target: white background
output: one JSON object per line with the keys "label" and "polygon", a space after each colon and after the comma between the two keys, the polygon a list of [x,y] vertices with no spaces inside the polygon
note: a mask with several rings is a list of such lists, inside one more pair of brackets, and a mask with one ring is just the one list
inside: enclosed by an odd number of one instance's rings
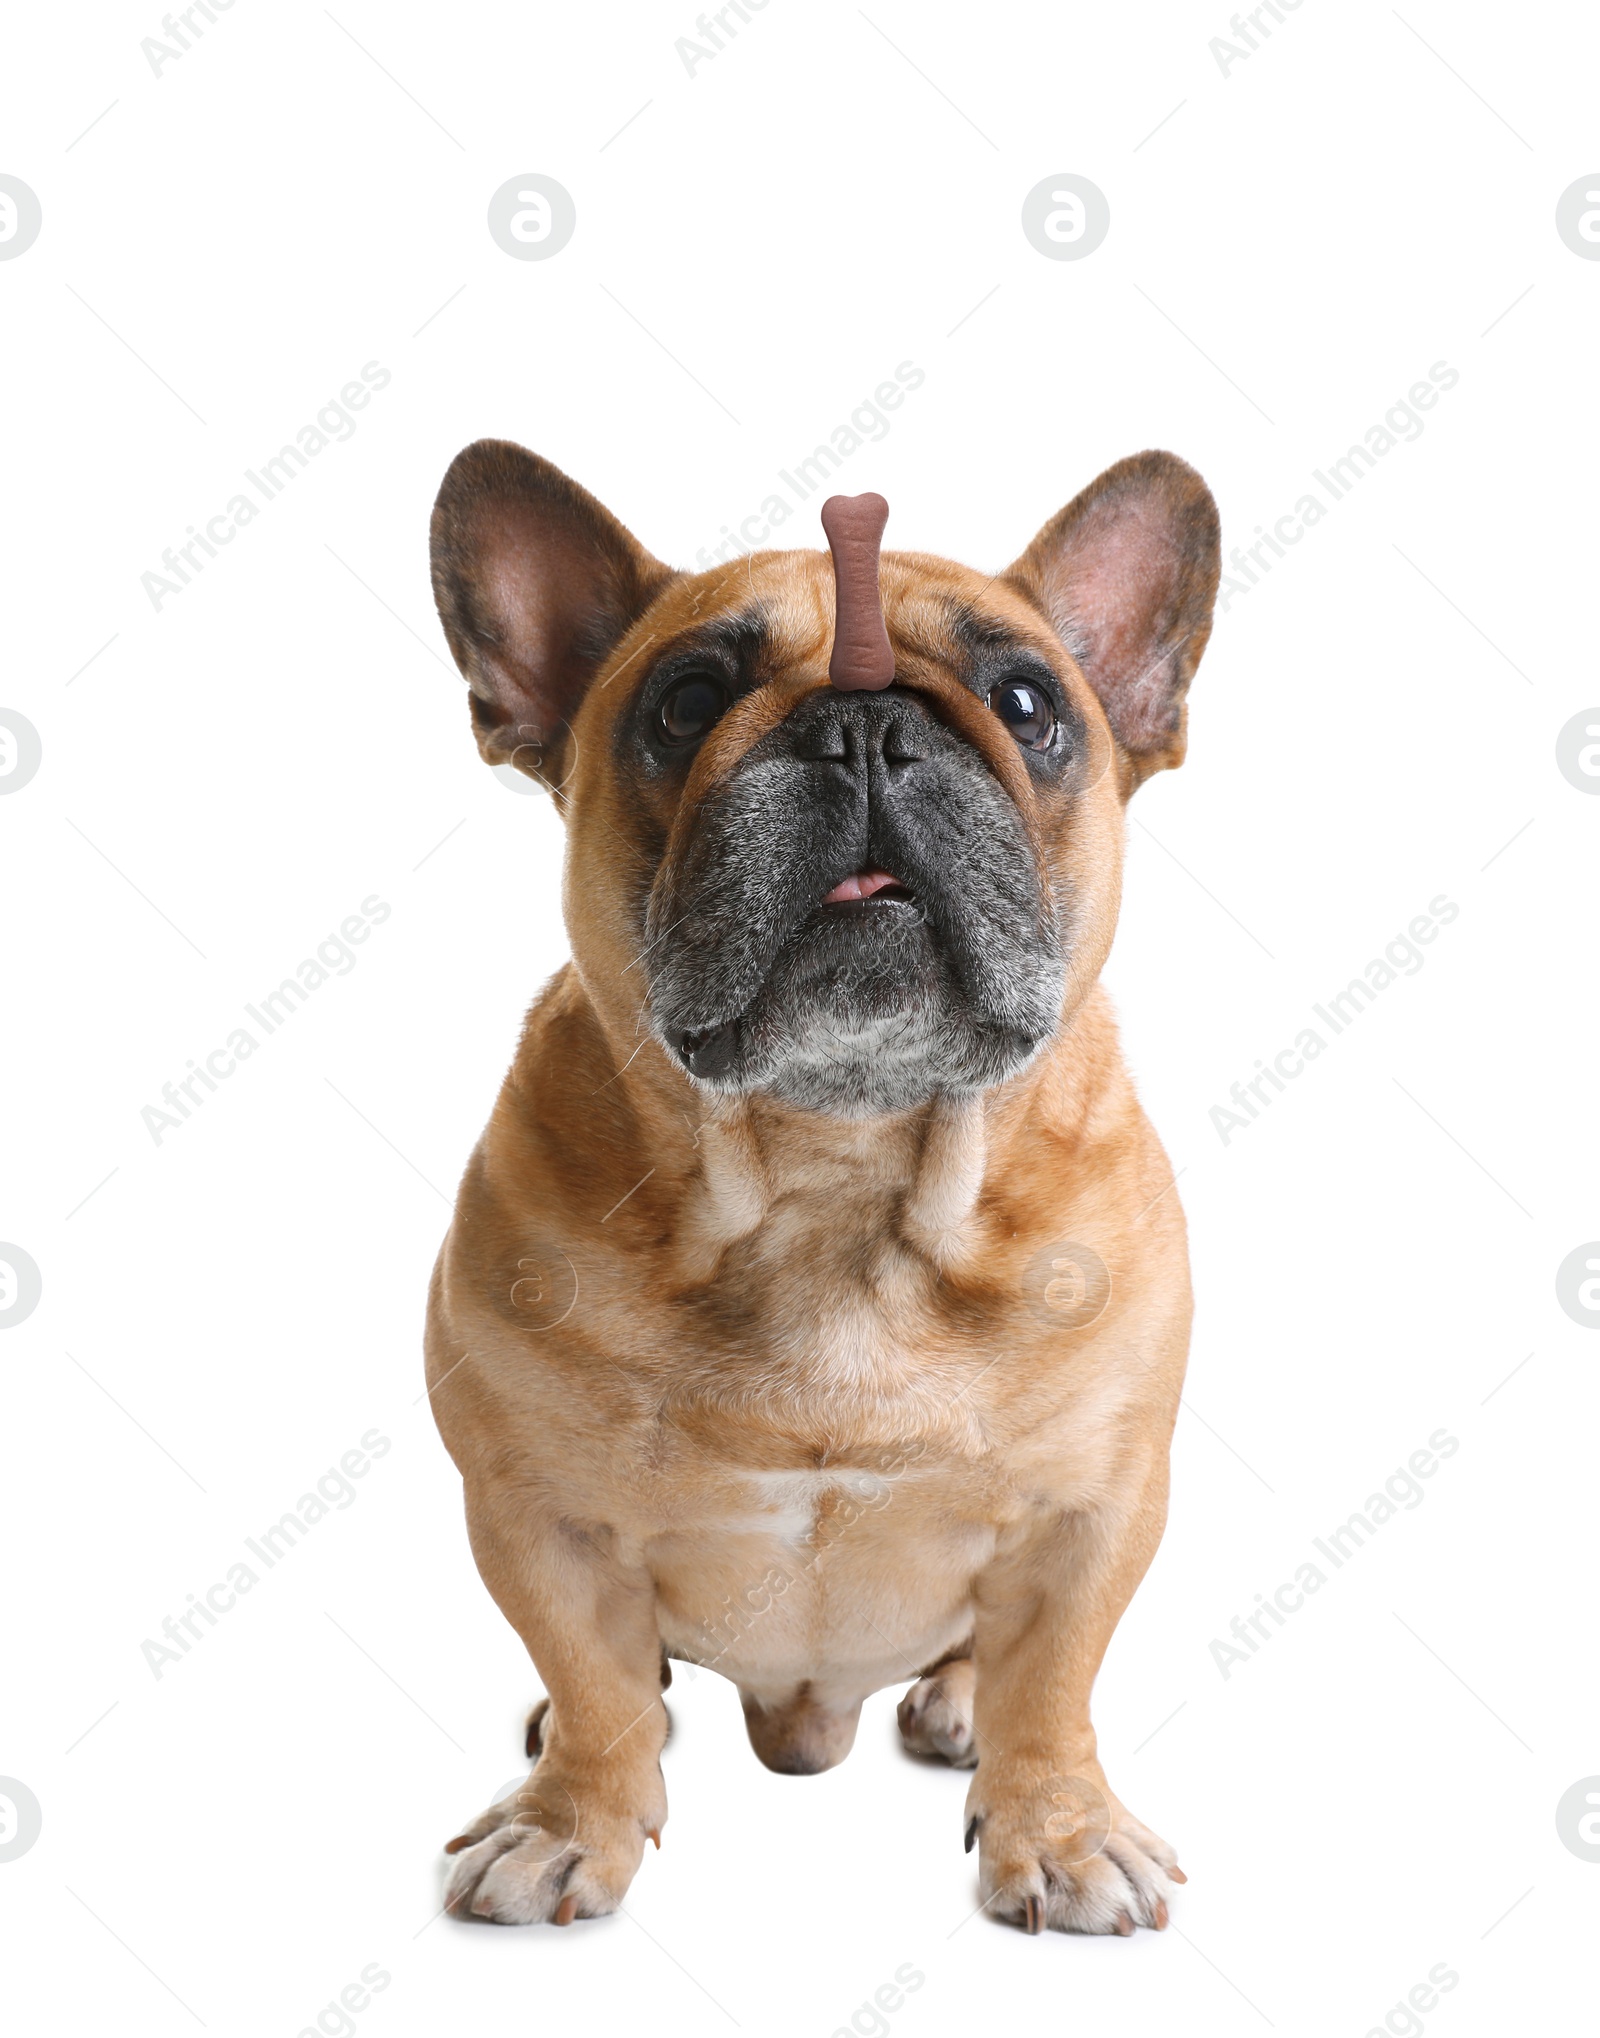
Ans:
{"label": "white background", "polygon": [[[1561,1845],[1556,1801],[1599,1767],[1592,1565],[1598,1338],[1557,1307],[1556,1265],[1600,1230],[1594,1183],[1594,847],[1600,807],[1556,770],[1557,731],[1600,699],[1593,621],[1597,265],[1557,238],[1557,196],[1597,166],[1593,10],[1309,0],[1223,76],[1221,4],[969,9],[774,1],[690,77],[685,7],[238,3],[156,77],[138,45],[161,30],[152,4],[27,9],[8,25],[0,166],[39,193],[44,232],[0,277],[4,338],[3,705],[41,732],[39,775],[3,801],[7,1071],[0,1232],[42,1267],[42,1304],[0,1340],[7,1641],[0,1761],[42,1804],[41,1839],[0,1871],[7,2019],[17,2029],[296,2034],[374,1961],[391,1981],[352,2022],[365,2037],[466,2028],[833,2034],[907,1961],[926,1979],[889,2021],[896,2038],[1006,2025],[1150,2032],[1366,2034],[1440,1961],[1460,1978],[1421,2021],[1431,2038],[1568,2024],[1590,2002],[1597,1867]],[[891,539],[994,569],[1113,458],[1166,445],[1209,478],[1230,544],[1252,539],[1440,360],[1460,382],[1218,625],[1194,690],[1189,763],[1134,800],[1123,924],[1107,974],[1143,1097],[1183,1178],[1200,1306],[1166,1542],[1114,1643],[1096,1701],[1107,1772],[1188,1866],[1167,1935],[1031,1941],[979,1918],[956,1777],[902,1759],[883,1693],[843,1768],[808,1782],[768,1775],[747,1749],[732,1686],[679,1672],[666,1767],[673,1818],[618,1917],[569,1930],[495,1931],[438,1918],[443,1841],[513,1777],[535,1679],[470,1562],[456,1480],[419,1395],[423,1293],[459,1169],[488,1112],[527,1000],[561,958],[558,818],[481,767],[426,584],[426,512],[449,457],[477,435],[517,437],[577,475],[664,558],[688,564],[905,360],[927,378],[838,484],[888,496]],[[153,609],[140,578],[371,360],[392,382],[194,584]],[[372,893],[393,911],[338,976],[159,1146],[139,1115]],[[1225,1146],[1207,1115],[1441,892],[1460,917],[1322,1058]],[[1225,1680],[1209,1648],[1441,1426],[1461,1448],[1326,1588]],[[158,1680],[140,1649],[372,1427],[393,1446],[327,1520]],[[556,259],[512,261],[484,227],[490,192],[533,170],[574,194],[578,231]],[[1046,261],[1019,230],[1024,194],[1061,171],[1102,187],[1112,230],[1090,259]]]}

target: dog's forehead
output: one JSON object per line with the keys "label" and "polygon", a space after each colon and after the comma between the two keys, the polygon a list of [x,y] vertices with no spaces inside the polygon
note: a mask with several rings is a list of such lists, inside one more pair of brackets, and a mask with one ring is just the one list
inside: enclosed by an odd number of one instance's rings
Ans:
{"label": "dog's forehead", "polygon": [[1031,601],[997,576],[987,576],[944,559],[918,554],[885,555],[882,580],[885,615],[892,635],[901,646],[943,664],[964,668],[984,664],[1011,651],[1029,651],[1058,669],[1074,667],[1060,639]]}
{"label": "dog's forehead", "polygon": [[[651,646],[691,648],[695,643],[734,653],[758,650],[767,670],[826,670],[834,630],[835,583],[827,553],[795,551],[752,555],[668,584],[647,619]],[[880,583],[885,621],[897,649],[961,670],[1012,648],[1028,650],[1059,667],[1072,667],[1060,641],[1028,599],[1002,581],[932,555],[886,552],[881,558]]]}

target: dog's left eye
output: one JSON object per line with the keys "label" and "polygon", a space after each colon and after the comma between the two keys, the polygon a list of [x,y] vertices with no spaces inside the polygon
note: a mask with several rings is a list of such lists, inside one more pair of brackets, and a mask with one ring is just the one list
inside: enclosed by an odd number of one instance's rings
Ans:
{"label": "dog's left eye", "polygon": [[994,687],[988,695],[988,705],[1006,725],[1019,743],[1031,749],[1042,750],[1048,746],[1057,724],[1054,709],[1043,690],[1031,682],[1020,680],[1006,680]]}
{"label": "dog's left eye", "polygon": [[707,674],[693,674],[679,681],[662,697],[657,710],[658,727],[663,740],[673,745],[696,741],[705,735],[725,711],[729,703],[728,693],[721,681]]}

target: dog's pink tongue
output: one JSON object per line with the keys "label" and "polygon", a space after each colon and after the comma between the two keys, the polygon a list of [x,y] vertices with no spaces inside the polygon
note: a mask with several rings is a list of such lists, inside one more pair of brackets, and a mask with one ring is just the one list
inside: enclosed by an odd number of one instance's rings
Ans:
{"label": "dog's pink tongue", "polygon": [[825,896],[823,903],[841,902],[868,898],[877,892],[900,882],[890,874],[879,870],[870,870],[857,873],[845,879]]}

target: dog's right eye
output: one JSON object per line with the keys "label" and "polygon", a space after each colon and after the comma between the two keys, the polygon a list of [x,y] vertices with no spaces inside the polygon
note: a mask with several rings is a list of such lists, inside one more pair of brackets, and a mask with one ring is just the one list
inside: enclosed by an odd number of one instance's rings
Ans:
{"label": "dog's right eye", "polygon": [[693,674],[676,682],[661,699],[657,711],[658,729],[663,740],[670,744],[684,744],[701,739],[722,715],[729,704],[729,693],[719,678],[704,674]]}

